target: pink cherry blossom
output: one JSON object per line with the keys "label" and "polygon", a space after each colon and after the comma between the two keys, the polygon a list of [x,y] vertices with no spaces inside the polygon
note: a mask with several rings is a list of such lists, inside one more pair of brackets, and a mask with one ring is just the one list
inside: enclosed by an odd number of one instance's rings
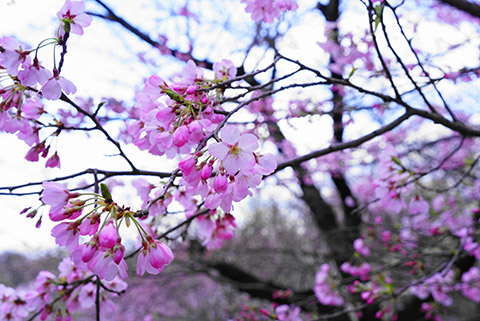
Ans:
{"label": "pink cherry blossom", "polygon": [[80,233],[78,227],[78,222],[64,222],[57,225],[52,229],[51,234],[55,239],[55,241],[58,245],[66,247],[69,250],[73,250],[78,246]]}
{"label": "pink cherry blossom", "polygon": [[84,201],[76,199],[74,200],[70,199],[65,206],[51,206],[49,213],[49,216],[52,221],[61,221],[66,219],[70,219],[72,220],[78,218],[82,213],[83,207],[82,207],[85,203]]}
{"label": "pink cherry blossom", "polygon": [[329,277],[328,273],[330,269],[330,266],[327,262],[321,265],[319,270],[316,274],[315,281],[315,285],[313,289],[318,301],[323,305],[327,305],[340,306],[344,304],[344,300],[342,296],[333,290],[332,285],[328,281]]}
{"label": "pink cherry blossom", "polygon": [[65,32],[65,23],[68,23],[70,26],[70,32],[79,35],[83,35],[83,28],[87,27],[91,24],[92,18],[88,14],[84,13],[85,7],[84,1],[76,1],[66,0],[66,1],[60,10],[57,14],[57,17],[64,23],[60,31],[60,35],[63,36]]}
{"label": "pink cherry blossom", "polygon": [[47,167],[53,168],[55,167],[60,168],[60,159],[56,151],[47,161],[45,167],[49,168]]}
{"label": "pink cherry blossom", "polygon": [[210,178],[212,174],[213,170],[212,163],[211,165],[210,162],[207,164],[206,164],[202,167],[201,174],[201,178],[202,180],[206,180]]}
{"label": "pink cherry blossom", "polygon": [[79,227],[81,235],[93,235],[97,233],[100,222],[100,215],[95,212],[83,219],[83,220]]}
{"label": "pink cherry blossom", "polygon": [[214,179],[214,184],[213,182],[214,189],[216,193],[221,193],[225,192],[228,186],[228,180],[226,175],[222,174],[218,174]]}
{"label": "pink cherry blossom", "polygon": [[279,305],[281,306],[276,307],[275,311],[277,315],[277,319],[280,321],[303,321],[301,317],[300,316],[300,311],[301,313],[300,307],[284,305]]}
{"label": "pink cherry blossom", "polygon": [[2,37],[0,40],[0,46],[5,50],[2,52],[0,52],[0,68],[6,69],[7,73],[13,76],[17,76],[19,67],[22,63],[27,62],[28,64],[29,55],[28,57],[29,52],[23,49],[21,44],[15,38],[11,37]]}
{"label": "pink cherry blossom", "polygon": [[181,126],[177,128],[173,134],[173,145],[178,147],[182,147],[183,146],[188,142],[189,138],[189,132],[188,127],[184,126]]}
{"label": "pink cherry blossom", "polygon": [[237,73],[237,69],[236,68],[230,60],[224,59],[220,62],[215,62],[213,66],[213,68],[215,75],[217,79],[223,81],[234,78],[235,77]]}
{"label": "pink cherry blossom", "polygon": [[298,9],[298,5],[296,1],[297,0],[275,0],[275,4],[280,10],[280,11],[284,12],[288,10],[289,11],[295,11]]}
{"label": "pink cherry blossom", "polygon": [[179,163],[178,166],[184,175],[187,175],[191,173],[196,164],[196,160],[194,156],[192,155],[188,155],[182,159]]}
{"label": "pink cherry blossom", "polygon": [[62,94],[62,90],[66,94],[72,94],[76,92],[76,88],[74,84],[70,81],[66,79],[58,74],[58,70],[55,69],[53,75],[45,83],[42,87],[41,90],[43,97],[49,100],[58,100]]}
{"label": "pink cherry blossom", "polygon": [[245,11],[251,14],[251,19],[257,22],[263,19],[266,23],[271,23],[275,20],[280,18],[280,12],[279,8],[275,6],[273,0],[242,0],[242,2],[247,4]]}
{"label": "pink cherry blossom", "polygon": [[54,182],[43,182],[42,184],[43,190],[42,194],[42,198],[41,198],[44,203],[53,207],[63,207],[67,205],[68,200],[73,198],[78,197],[79,193],[70,193],[67,188],[65,188],[62,184]]}
{"label": "pink cherry blossom", "polygon": [[99,249],[98,241],[98,237],[94,237],[88,242],[84,243],[80,245],[81,251],[81,260],[86,263],[90,261],[92,259]]}
{"label": "pink cherry blossom", "polygon": [[23,86],[33,86],[37,84],[43,85],[51,76],[50,71],[41,66],[37,59],[34,59],[33,64],[29,64],[25,63],[22,65],[23,69],[18,72],[18,77]]}
{"label": "pink cherry blossom", "polygon": [[38,98],[34,97],[35,98],[30,98],[25,101],[22,105],[21,109],[24,116],[24,117],[32,119],[37,119],[41,114],[45,113],[44,107],[43,105]]}
{"label": "pink cherry blossom", "polygon": [[366,245],[364,240],[360,238],[358,239],[356,239],[353,244],[356,251],[366,257],[370,256],[371,254],[370,248],[367,246]]}
{"label": "pink cherry blossom", "polygon": [[462,276],[462,280],[461,291],[464,296],[473,301],[480,304],[480,270],[477,266],[473,266],[466,272]]}
{"label": "pink cherry blossom", "polygon": [[428,212],[430,207],[427,201],[426,201],[421,197],[417,195],[411,199],[408,206],[409,212],[412,214],[419,214],[426,213]]}
{"label": "pink cherry blossom", "polygon": [[88,269],[94,273],[100,278],[107,281],[112,281],[117,275],[124,279],[128,277],[127,270],[127,265],[124,259],[120,260],[119,264],[116,264],[114,260],[114,254],[109,250],[104,252],[100,251],[97,251],[94,256],[87,264]]}
{"label": "pink cherry blossom", "polygon": [[153,240],[150,236],[146,238],[149,240],[143,243],[143,248],[140,252],[138,256],[137,263],[137,275],[143,275],[145,271],[151,274],[157,274],[163,270],[165,266],[169,264],[173,260],[174,256],[170,248],[165,244],[158,240]]}
{"label": "pink cherry blossom", "polygon": [[241,134],[235,126],[231,125],[228,125],[221,129],[220,134],[222,142],[215,142],[210,144],[208,148],[210,154],[222,161],[222,165],[230,175],[235,175],[239,170],[243,171],[247,171],[254,167],[256,163],[254,154],[252,153],[259,147],[257,137],[251,134]]}
{"label": "pink cherry blossom", "polygon": [[46,156],[48,153],[48,146],[46,149],[44,141],[35,145],[30,148],[25,157],[26,160],[33,162],[37,162],[41,154],[42,158],[44,154]]}
{"label": "pink cherry blossom", "polygon": [[233,231],[236,226],[235,218],[230,214],[225,214],[224,216],[218,219],[214,223],[214,229],[211,229],[209,222],[207,220],[212,220],[205,216],[205,221],[200,223],[200,227],[204,226],[202,227],[205,229],[201,232],[205,238],[202,243],[202,245],[206,246],[207,250],[219,249],[222,245],[223,241],[231,239],[234,236]]}

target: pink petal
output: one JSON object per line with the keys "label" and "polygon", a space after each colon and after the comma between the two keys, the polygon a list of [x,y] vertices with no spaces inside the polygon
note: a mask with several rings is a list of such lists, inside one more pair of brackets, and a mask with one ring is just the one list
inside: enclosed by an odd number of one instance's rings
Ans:
{"label": "pink petal", "polygon": [[240,137],[240,133],[236,127],[232,125],[228,125],[226,126],[220,130],[220,135],[223,141],[227,143],[233,145],[237,142]]}
{"label": "pink petal", "polygon": [[61,88],[59,82],[52,78],[47,81],[43,86],[41,90],[43,97],[49,100],[57,100],[60,98],[61,94]]}
{"label": "pink petal", "polygon": [[244,151],[250,152],[254,152],[259,146],[257,137],[252,134],[243,134],[239,139],[239,141],[238,146]]}
{"label": "pink petal", "polygon": [[208,148],[210,154],[215,157],[222,160],[227,155],[229,150],[227,146],[226,145],[222,143],[215,142],[211,144],[210,144]]}
{"label": "pink petal", "polygon": [[243,152],[238,156],[238,162],[240,169],[244,171],[248,171],[254,167],[256,163],[253,153],[249,153]]}
{"label": "pink petal", "polygon": [[229,175],[233,175],[239,170],[241,165],[241,160],[240,162],[239,157],[230,155],[223,160],[223,165]]}
{"label": "pink petal", "polygon": [[65,93],[66,94],[74,94],[77,90],[75,85],[70,81],[69,80],[62,77],[60,77],[59,82],[61,87]]}

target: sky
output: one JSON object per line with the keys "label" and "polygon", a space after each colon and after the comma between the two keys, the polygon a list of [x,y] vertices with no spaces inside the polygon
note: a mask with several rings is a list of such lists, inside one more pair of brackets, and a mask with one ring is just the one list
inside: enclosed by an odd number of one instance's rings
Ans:
{"label": "sky", "polygon": [[[166,63],[155,66],[145,66],[131,52],[144,52],[147,57],[152,57],[152,48],[124,31],[121,27],[94,19],[91,26],[85,28],[83,36],[72,35],[69,40],[67,58],[61,75],[74,82],[77,88],[76,96],[85,97],[93,97],[98,103],[103,96],[111,96],[131,102],[136,90],[140,88],[148,76],[154,73],[168,75],[180,71],[182,65]],[[116,152],[112,145],[98,134],[94,145],[82,135],[74,133],[61,136],[56,142],[61,160],[62,169],[48,169],[44,167],[45,160],[35,163],[29,162],[24,159],[29,147],[12,135],[0,134],[0,143],[9,154],[0,155],[0,186],[11,186],[31,182],[39,182],[56,177],[70,174],[86,168],[100,168],[112,170],[129,169],[121,159],[105,156]],[[59,22],[55,14],[63,6],[64,0],[0,0],[0,36],[14,36],[31,47],[54,34]],[[0,251],[13,250],[28,253],[34,253],[56,247],[49,230],[55,225],[45,218],[40,229],[34,227],[36,221],[17,214],[25,207],[38,205],[38,198],[34,196],[24,198],[0,195],[0,204],[4,213],[4,224],[0,225]],[[135,8],[142,8],[141,1],[136,2],[134,6],[130,5],[128,0],[114,1],[114,7],[119,13],[135,23],[142,23],[143,30],[156,27],[149,24],[148,19],[136,20]],[[141,168],[149,169],[159,159],[138,151],[135,147],[127,146],[125,150]],[[292,48],[286,52],[293,55],[298,48],[305,48],[301,36],[292,36],[284,38],[285,48]],[[217,59],[224,58],[232,45],[231,39],[225,38],[225,45],[217,47],[213,52]],[[38,59],[48,67],[51,63],[51,48],[40,51]],[[88,1],[86,9],[95,12],[103,12],[101,8]],[[124,199],[130,200],[129,191],[119,191]],[[241,63],[234,54],[230,57],[237,65]],[[298,26],[298,35],[305,35],[305,30]],[[305,128],[311,127],[311,135],[315,132],[314,126],[306,124]],[[143,10],[142,17],[153,13]],[[250,19],[246,13],[243,19]],[[259,51],[257,58],[264,53]],[[239,19],[237,14],[233,19]],[[180,23],[176,28],[182,28]],[[219,39],[224,36],[218,34]]]}
{"label": "sky", "polygon": [[[75,83],[78,90],[76,96],[85,97],[92,96],[97,103],[105,96],[111,96],[131,102],[136,90],[140,88],[150,74],[168,75],[181,71],[181,65],[168,62],[153,51],[151,47],[125,31],[119,26],[94,19],[91,26],[85,29],[83,37],[72,35],[69,40],[69,49],[62,75]],[[126,169],[125,162],[118,158],[105,156],[116,152],[99,134],[94,145],[82,135],[76,134],[62,135],[57,143],[63,169],[44,169],[44,161],[32,163],[23,159],[29,147],[11,135],[0,134],[0,144],[7,153],[0,154],[0,186],[10,186],[34,181],[39,182],[55,177],[70,174],[84,168]],[[56,12],[63,6],[64,0],[0,0],[0,36],[15,35],[22,41],[32,46],[53,35],[58,23]],[[33,253],[54,247],[54,241],[49,235],[53,225],[45,218],[41,229],[35,229],[35,221],[17,214],[26,206],[38,204],[36,197],[25,198],[0,196],[0,205],[5,219],[0,226],[0,251],[11,250]],[[291,57],[302,57],[302,62],[313,66],[324,65],[329,58],[320,49],[317,43],[325,40],[323,23],[315,16],[305,13],[302,17],[302,22],[283,38],[279,45],[282,54]],[[293,139],[301,154],[321,145],[328,146],[330,139],[331,122],[327,117],[311,123],[295,121],[284,127],[285,133]],[[116,0],[113,7],[123,16],[140,26],[141,30],[153,30],[159,33],[169,33],[171,28],[186,28],[181,22],[173,24],[167,17],[156,17],[154,11],[142,8],[143,1]],[[240,52],[230,54],[230,47],[245,45],[232,41],[219,32],[201,29],[198,36],[199,48],[196,54],[200,57],[212,54],[212,59],[231,58],[237,66],[242,63]],[[238,0],[237,7],[229,8],[234,14],[220,17],[214,15],[215,10],[205,10],[206,18],[231,20],[239,23],[238,32],[249,32],[247,27],[242,25],[242,19],[249,19],[247,14],[235,14],[243,11],[243,5]],[[159,160],[130,146],[125,151],[143,168],[148,168]],[[359,114],[346,134],[370,131],[375,126],[365,114]],[[356,23],[363,23],[360,10],[352,10],[341,20],[349,23],[341,28],[354,31]],[[438,40],[433,36],[425,39],[424,45],[441,51]],[[142,64],[133,53],[140,52],[157,63],[149,65]],[[202,37],[218,39],[215,47],[202,48]],[[42,50],[39,57],[48,66],[51,60],[51,50]],[[251,59],[246,61],[246,65],[252,67],[256,60],[265,53],[258,51],[251,54]],[[472,32],[466,26],[449,39],[455,40]],[[101,8],[87,0],[87,11],[102,12]],[[119,191],[124,200],[134,202],[128,191]],[[278,103],[286,104],[288,96],[277,95]],[[314,0],[303,0],[306,7],[315,5]],[[182,40],[171,38],[172,42],[182,47]],[[464,56],[464,62],[472,59],[477,54]],[[301,127],[303,134],[296,137],[295,131]],[[471,43],[472,48],[480,44],[477,39]],[[435,35],[436,28],[433,23],[430,34]],[[305,140],[304,137],[318,137],[318,140]],[[452,32],[447,26],[441,33]],[[165,0],[161,3],[170,5],[174,2]],[[320,133],[319,128],[329,128]],[[419,18],[412,14],[409,19]],[[311,29],[317,30],[313,35]]]}
{"label": "sky", "polygon": [[[113,93],[121,99],[131,99],[147,73],[139,64],[118,64],[116,60],[108,58],[128,59],[124,45],[116,43],[112,44],[110,39],[116,39],[104,24],[94,22],[91,28],[87,28],[83,37],[71,36],[69,43],[69,52],[62,75],[76,83],[78,96],[101,98],[100,88],[107,93]],[[112,145],[107,143],[103,137],[94,133],[97,138],[96,143],[92,144],[82,135],[75,134],[63,135],[58,139],[57,144],[62,165],[61,169],[46,169],[42,160],[37,163],[28,162],[24,158],[29,148],[26,144],[12,135],[0,134],[0,144],[5,152],[0,155],[0,186],[9,186],[31,182],[39,182],[59,176],[71,174],[81,169],[97,167],[114,170],[125,168],[125,164],[117,158],[104,156],[116,153]],[[0,36],[15,35],[22,41],[32,46],[52,35],[57,25],[56,13],[63,5],[64,0],[20,0],[10,1],[0,0]],[[24,197],[0,196],[0,204],[2,208],[4,221],[0,226],[0,251],[11,250],[34,253],[55,247],[54,239],[49,235],[53,224],[44,218],[41,229],[35,229],[35,221],[17,214],[25,207],[38,205],[38,197]],[[128,146],[126,151],[137,156],[139,162],[145,165],[153,159]],[[40,59],[48,64],[50,51],[44,50]],[[113,54],[109,48],[115,47],[120,48]],[[95,46],[95,52],[88,49]],[[134,44],[141,48],[143,44]],[[105,35],[100,38],[98,34]]]}

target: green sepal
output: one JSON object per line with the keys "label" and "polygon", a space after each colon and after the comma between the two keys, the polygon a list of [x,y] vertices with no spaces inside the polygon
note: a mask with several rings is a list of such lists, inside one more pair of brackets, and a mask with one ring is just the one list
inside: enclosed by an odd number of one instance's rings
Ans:
{"label": "green sepal", "polygon": [[66,19],[62,19],[62,20],[64,23],[63,28],[65,32],[66,33],[70,33],[71,29],[71,25],[69,20]]}
{"label": "green sepal", "polygon": [[163,92],[167,94],[170,98],[179,103],[182,104],[184,103],[184,100],[182,96],[176,92],[170,89],[163,89]]}

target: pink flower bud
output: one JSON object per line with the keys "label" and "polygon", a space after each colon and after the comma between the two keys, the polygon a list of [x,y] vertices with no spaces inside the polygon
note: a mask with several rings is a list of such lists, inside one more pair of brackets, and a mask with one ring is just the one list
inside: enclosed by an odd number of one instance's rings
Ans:
{"label": "pink flower bud", "polygon": [[186,144],[189,138],[189,131],[187,127],[185,126],[179,126],[173,134],[173,145],[178,146],[176,147],[181,147]]}
{"label": "pink flower bud", "polygon": [[214,188],[215,192],[220,193],[224,192],[227,188],[228,184],[227,176],[225,175],[217,175],[214,180]]}
{"label": "pink flower bud", "polygon": [[99,236],[99,242],[101,246],[108,248],[112,248],[116,243],[118,235],[117,231],[112,222],[111,222],[104,226],[101,230]]}
{"label": "pink flower bud", "polygon": [[180,169],[183,173],[184,175],[188,175],[192,170],[196,164],[196,160],[192,155],[188,155],[182,159],[179,163],[178,165]]}
{"label": "pink flower bud", "polygon": [[113,257],[114,261],[117,265],[121,263],[119,262],[123,259],[125,251],[125,247],[121,244],[120,239],[119,239],[116,246],[114,248],[114,253]]}
{"label": "pink flower bud", "polygon": [[206,180],[211,177],[212,171],[213,171],[213,167],[212,166],[208,164],[208,165],[203,166],[201,173],[201,178],[202,180]]}
{"label": "pink flower bud", "polygon": [[198,86],[192,85],[191,85],[186,89],[186,93],[189,95],[190,95],[194,94],[197,87]]}
{"label": "pink flower bud", "polygon": [[98,247],[96,243],[92,243],[96,241],[91,241],[93,242],[89,242],[83,247],[82,252],[81,258],[84,263],[89,262],[93,257],[97,251],[98,249]]}

